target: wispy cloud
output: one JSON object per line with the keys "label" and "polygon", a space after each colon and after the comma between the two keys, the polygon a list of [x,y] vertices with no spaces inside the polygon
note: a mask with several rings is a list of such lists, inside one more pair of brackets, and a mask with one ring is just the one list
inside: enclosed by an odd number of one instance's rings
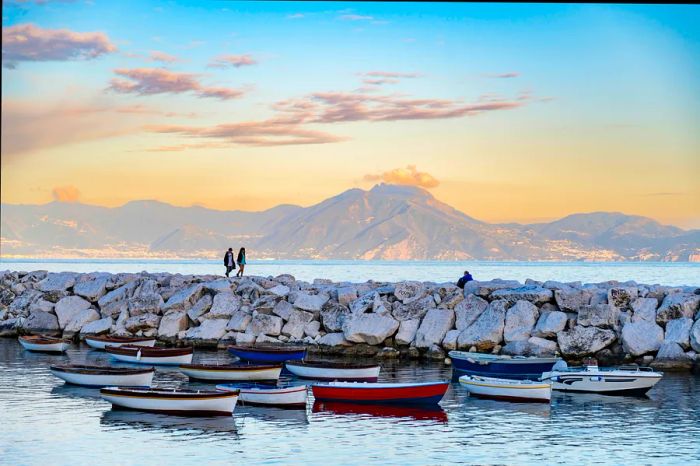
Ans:
{"label": "wispy cloud", "polygon": [[364,180],[373,182],[380,181],[392,184],[408,185],[426,188],[433,188],[438,186],[439,182],[435,177],[428,173],[418,171],[415,165],[409,165],[405,168],[398,168],[378,174],[368,174],[364,176]]}
{"label": "wispy cloud", "polygon": [[344,14],[338,17],[338,18],[344,21],[372,21],[375,19],[373,16],[354,14]]}
{"label": "wispy cloud", "polygon": [[76,32],[65,29],[43,29],[33,24],[20,24],[3,28],[2,39],[2,57],[3,65],[7,68],[13,68],[20,62],[87,60],[94,59],[102,55],[114,52],[118,49],[103,32]]}
{"label": "wispy cloud", "polygon": [[379,78],[392,78],[396,79],[403,78],[416,78],[421,76],[420,74],[416,73],[395,72],[381,71],[370,71],[365,73],[364,72],[364,76]]}
{"label": "wispy cloud", "polygon": [[232,67],[239,68],[245,66],[249,66],[255,65],[259,62],[247,53],[243,55],[224,55],[214,58],[208,65],[208,67],[215,68],[228,68]]}
{"label": "wispy cloud", "polygon": [[305,15],[300,13],[294,13],[296,14],[291,14],[286,16],[287,19],[301,19],[305,17]]}
{"label": "wispy cloud", "polygon": [[52,197],[54,201],[65,202],[70,202],[72,203],[80,201],[81,193],[76,187],[72,185],[66,186],[57,186],[52,189]]}
{"label": "wispy cloud", "polygon": [[175,94],[191,92],[200,97],[208,97],[226,100],[237,98],[242,96],[245,92],[239,89],[203,86],[199,80],[199,75],[188,73],[179,73],[160,68],[138,68],[134,69],[117,69],[113,71],[122,78],[113,78],[110,83],[109,89],[115,92],[143,95],[150,95],[168,93]]}
{"label": "wispy cloud", "polygon": [[647,193],[643,195],[653,197],[663,197],[678,196],[682,196],[686,194],[685,192],[655,192],[651,193]]}
{"label": "wispy cloud", "polygon": [[487,74],[486,77],[498,79],[507,79],[516,78],[520,76],[520,72],[505,72],[507,73],[491,74]]}
{"label": "wispy cloud", "polygon": [[151,51],[149,57],[150,61],[166,63],[176,63],[182,60],[178,57],[164,52],[158,51]]}

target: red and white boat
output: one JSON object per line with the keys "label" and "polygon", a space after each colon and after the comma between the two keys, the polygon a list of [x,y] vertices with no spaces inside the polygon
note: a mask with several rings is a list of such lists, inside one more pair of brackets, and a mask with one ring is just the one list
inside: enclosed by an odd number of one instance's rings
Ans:
{"label": "red and white boat", "polygon": [[356,364],[341,362],[316,362],[292,361],[285,363],[287,370],[298,377],[318,380],[341,381],[353,381],[376,382],[380,371],[380,366],[376,364]]}
{"label": "red and white boat", "polygon": [[111,403],[114,408],[187,416],[229,416],[233,413],[239,394],[234,391],[223,392],[219,391],[202,391],[130,388],[114,387],[108,387],[100,390],[102,398]]}
{"label": "red and white boat", "polygon": [[68,340],[40,335],[32,335],[28,336],[19,336],[19,342],[23,348],[29,351],[38,352],[61,353],[65,352],[70,347],[70,341]]}
{"label": "red and white boat", "polygon": [[279,379],[282,369],[282,365],[216,365],[194,364],[184,364],[179,367],[180,371],[187,375],[190,379],[212,381],[259,381],[275,382]]}
{"label": "red and white boat", "polygon": [[85,336],[85,342],[91,347],[97,349],[105,349],[106,346],[115,346],[117,347],[127,345],[135,346],[154,347],[156,342],[156,338],[131,337],[101,336]]}
{"label": "red and white boat", "polygon": [[306,385],[281,388],[267,388],[253,387],[245,388],[227,384],[223,385],[217,385],[216,389],[222,391],[240,391],[239,400],[242,404],[247,404],[257,406],[265,406],[287,408],[306,408],[308,393]]}
{"label": "red and white boat", "polygon": [[312,391],[316,400],[327,401],[337,401],[359,403],[400,404],[437,404],[443,397],[449,386],[449,382],[400,383],[369,383],[347,382],[331,382],[327,384],[312,384]]}
{"label": "red and white boat", "polygon": [[49,368],[52,374],[70,384],[91,387],[120,386],[125,387],[129,386],[138,387],[150,387],[155,371],[154,367],[144,368],[128,368],[101,366],[79,365],[54,365]]}
{"label": "red and white boat", "polygon": [[178,365],[191,363],[193,355],[193,348],[189,347],[179,348],[145,347],[125,345],[119,347],[107,346],[104,350],[114,358],[120,361],[140,364],[163,365]]}

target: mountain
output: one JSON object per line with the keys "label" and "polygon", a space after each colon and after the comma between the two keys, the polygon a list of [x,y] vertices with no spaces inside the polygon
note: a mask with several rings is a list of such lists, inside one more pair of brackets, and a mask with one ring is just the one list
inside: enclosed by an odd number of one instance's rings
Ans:
{"label": "mountain", "polygon": [[688,261],[700,258],[700,230],[686,230],[661,224],[649,218],[604,212],[574,214],[553,222],[527,225],[513,224],[491,224],[477,220],[437,200],[427,191],[414,187],[380,184],[369,190],[351,189],[310,207],[282,205],[260,212],[224,211],[195,207],[178,207],[156,201],[133,201],[116,208],[57,202],[41,205],[23,205],[3,204],[0,218],[1,254],[5,256],[62,257],[100,256],[105,257],[219,257],[225,248],[246,246],[251,257],[343,259],[535,260],[635,260]]}

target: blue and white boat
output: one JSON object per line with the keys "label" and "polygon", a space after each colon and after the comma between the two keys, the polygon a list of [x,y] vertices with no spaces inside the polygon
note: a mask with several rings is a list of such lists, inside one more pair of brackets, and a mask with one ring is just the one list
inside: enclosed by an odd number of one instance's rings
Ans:
{"label": "blue and white boat", "polygon": [[243,360],[258,363],[279,363],[291,360],[303,360],[307,351],[306,347],[258,346],[259,347],[247,346],[229,346],[227,351]]}
{"label": "blue and white boat", "polygon": [[449,356],[452,360],[454,378],[464,375],[509,379],[528,380],[539,380],[544,372],[549,372],[560,358],[553,357],[547,358],[498,355],[458,351],[450,351]]}

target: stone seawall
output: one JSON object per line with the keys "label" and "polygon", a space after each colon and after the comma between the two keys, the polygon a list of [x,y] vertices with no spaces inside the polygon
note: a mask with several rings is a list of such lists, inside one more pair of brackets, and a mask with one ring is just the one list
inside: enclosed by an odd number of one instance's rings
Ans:
{"label": "stone seawall", "polygon": [[663,286],[611,281],[593,284],[498,280],[468,283],[463,291],[450,283],[410,282],[335,283],[321,278],[311,283],[295,280],[294,276],[227,278],[214,275],[186,275],[159,273],[61,273],[0,271],[0,337],[42,332],[76,338],[92,334],[153,336],[169,344],[222,347],[231,344],[307,344],[312,352],[387,357],[424,357],[442,359],[449,350],[458,349],[516,355],[560,355],[571,362],[592,355],[603,364],[635,362],[666,369],[690,369],[700,357],[700,288]]}

